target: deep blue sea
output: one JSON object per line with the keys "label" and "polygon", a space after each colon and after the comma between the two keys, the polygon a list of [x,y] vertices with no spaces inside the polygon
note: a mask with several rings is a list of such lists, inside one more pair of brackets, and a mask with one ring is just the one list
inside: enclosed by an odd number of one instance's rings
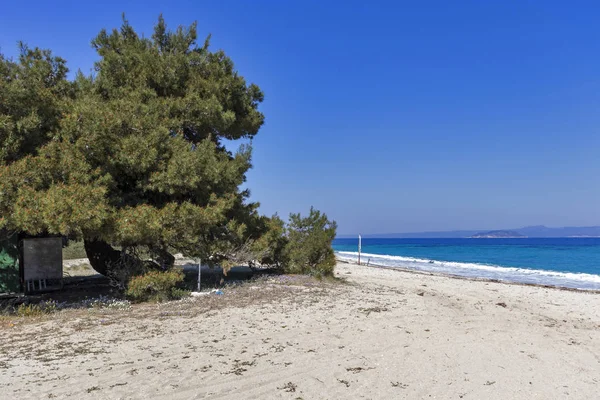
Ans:
{"label": "deep blue sea", "polygon": [[[541,284],[583,289],[593,289],[600,290],[600,238],[530,238],[508,239],[362,239],[362,262],[374,265],[396,267],[470,277],[493,279],[515,282]],[[342,260],[357,261],[358,239],[334,239],[333,246],[337,257]]]}

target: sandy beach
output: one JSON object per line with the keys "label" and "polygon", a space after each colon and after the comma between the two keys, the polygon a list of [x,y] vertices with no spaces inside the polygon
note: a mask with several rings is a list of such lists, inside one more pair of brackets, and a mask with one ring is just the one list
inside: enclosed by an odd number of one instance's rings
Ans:
{"label": "sandy beach", "polygon": [[5,399],[79,398],[110,399],[264,399],[268,398],[303,399],[596,399],[600,382],[600,294],[452,278],[339,263],[335,272],[344,282],[321,282],[301,277],[275,277],[226,289],[223,296],[209,295],[178,302],[135,306],[130,310],[67,310],[38,321],[17,319],[0,327],[0,391]]}

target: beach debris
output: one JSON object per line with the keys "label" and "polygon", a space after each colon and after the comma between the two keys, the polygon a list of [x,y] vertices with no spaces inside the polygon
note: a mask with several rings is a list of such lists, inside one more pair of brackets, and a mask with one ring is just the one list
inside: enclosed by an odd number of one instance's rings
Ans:
{"label": "beach debris", "polygon": [[392,387],[399,387],[403,389],[405,389],[410,385],[399,382],[391,382]]}
{"label": "beach debris", "polygon": [[220,289],[213,289],[211,292],[211,294],[219,295],[223,295],[225,293]]}
{"label": "beach debris", "polygon": [[382,312],[389,311],[387,308],[383,307],[373,307],[369,308],[359,308],[358,310],[366,314],[366,316],[368,316],[373,312],[379,313]]}
{"label": "beach debris", "polygon": [[256,360],[250,361],[248,361],[234,360],[234,365],[232,370],[224,374],[234,374],[239,376],[243,374],[248,369],[243,367],[247,366],[253,366],[256,364]]}
{"label": "beach debris", "polygon": [[205,296],[210,294],[210,292],[192,292],[191,291],[190,296],[195,297]]}
{"label": "beach debris", "polygon": [[297,388],[297,385],[292,382],[288,382],[281,387],[277,388],[286,392],[295,392]]}
{"label": "beach debris", "polygon": [[340,378],[336,379],[339,380],[337,381],[343,384],[347,387],[351,386],[350,385],[350,384],[347,380],[339,379]]}
{"label": "beach debris", "polygon": [[372,367],[364,367],[366,368],[360,367],[349,367],[345,369],[347,370],[345,371],[356,373],[354,374],[359,373],[363,371],[374,369],[376,368]]}
{"label": "beach debris", "polygon": [[507,306],[507,304],[503,302],[498,302],[500,303],[496,303],[496,305],[501,307],[506,308]]}
{"label": "beach debris", "polygon": [[496,381],[487,381],[484,385],[488,386],[492,385],[496,383]]}
{"label": "beach debris", "polygon": [[273,349],[276,353],[283,352],[285,349],[285,347],[281,345],[273,345],[268,349]]}

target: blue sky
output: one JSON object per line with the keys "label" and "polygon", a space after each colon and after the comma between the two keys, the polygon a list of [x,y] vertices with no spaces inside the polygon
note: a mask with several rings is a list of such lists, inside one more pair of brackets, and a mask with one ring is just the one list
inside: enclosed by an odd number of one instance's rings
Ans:
{"label": "blue sky", "polygon": [[338,233],[380,233],[430,230],[510,228],[541,224],[552,226],[600,224],[600,24],[600,4],[593,2],[523,1],[424,1],[420,2],[312,1],[146,1],[140,2],[7,2],[0,13],[0,51],[14,56],[17,40],[49,49],[67,59],[71,69],[89,72],[96,57],[89,43],[101,28],[119,27],[123,11],[137,31],[149,34],[160,11],[172,28],[198,21],[200,37],[212,32],[213,49],[223,48],[232,58],[241,74],[264,89],[266,124],[254,141],[254,168],[248,176],[248,185],[265,214],[307,211],[312,204],[339,222]]}

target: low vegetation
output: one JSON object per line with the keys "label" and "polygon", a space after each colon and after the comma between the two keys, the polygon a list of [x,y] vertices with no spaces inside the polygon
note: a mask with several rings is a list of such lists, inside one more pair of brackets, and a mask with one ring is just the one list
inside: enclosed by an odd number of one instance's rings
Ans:
{"label": "low vegetation", "polygon": [[332,249],[331,244],[336,234],[336,222],[328,220],[327,215],[311,207],[308,217],[303,217],[299,214],[290,214],[290,222],[287,229],[287,242],[284,249],[283,255],[284,259],[282,264],[284,273],[299,274],[306,274],[318,277],[333,275],[334,268],[336,263],[334,253]]}
{"label": "low vegetation", "polygon": [[24,317],[35,317],[53,313],[57,311],[59,307],[55,301],[49,300],[50,301],[45,301],[35,304],[21,304],[16,308],[15,313],[17,316]]}
{"label": "low vegetation", "polygon": [[50,299],[44,300],[37,302],[31,302],[31,299],[26,299],[25,302],[18,304],[7,304],[0,308],[0,326],[7,321],[14,321],[13,317],[18,317],[27,319],[39,317],[50,316],[58,312],[65,310],[71,310],[86,309],[91,312],[94,311],[108,312],[113,311],[127,311],[131,309],[131,302],[128,300],[111,296],[101,295],[97,297],[80,299],[75,301],[61,301]]}
{"label": "low vegetation", "polygon": [[181,287],[184,280],[184,273],[179,269],[171,269],[167,271],[151,271],[143,275],[134,277],[130,279],[126,292],[127,297],[136,302],[149,301],[163,301],[179,299],[190,294]]}

